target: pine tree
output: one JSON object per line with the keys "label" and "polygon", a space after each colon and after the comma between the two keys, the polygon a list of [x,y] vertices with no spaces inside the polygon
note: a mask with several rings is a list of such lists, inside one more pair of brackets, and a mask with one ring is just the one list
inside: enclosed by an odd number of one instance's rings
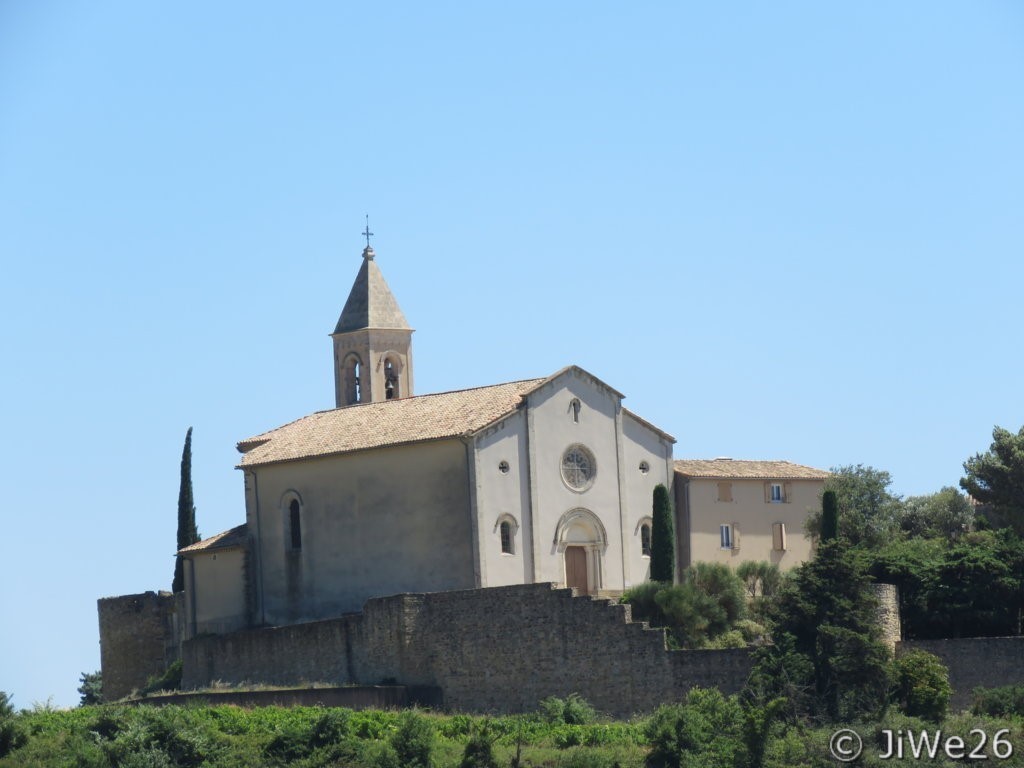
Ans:
{"label": "pine tree", "polygon": [[674,539],[671,504],[667,488],[660,484],[655,487],[653,494],[653,516],[651,548],[651,581],[672,583],[674,579],[675,562]]}
{"label": "pine tree", "polygon": [[[180,471],[180,483],[178,505],[177,548],[179,550],[200,540],[196,525],[191,476],[191,446],[192,426],[187,431],[182,455]],[[182,557],[177,556],[172,586],[172,592],[179,592],[184,590],[184,573]]]}
{"label": "pine tree", "polygon": [[838,535],[838,510],[837,497],[835,491],[827,490],[823,493],[822,502],[821,541],[824,542],[835,540]]}

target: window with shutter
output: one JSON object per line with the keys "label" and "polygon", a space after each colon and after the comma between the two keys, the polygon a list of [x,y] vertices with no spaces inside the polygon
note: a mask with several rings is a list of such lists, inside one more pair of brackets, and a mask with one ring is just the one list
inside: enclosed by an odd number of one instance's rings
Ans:
{"label": "window with shutter", "polygon": [[787,547],[785,524],[786,523],[778,522],[772,524],[773,549],[777,551],[786,551]]}
{"label": "window with shutter", "polygon": [[731,490],[731,482],[720,482],[717,484],[718,488],[718,502],[732,502],[733,500]]}

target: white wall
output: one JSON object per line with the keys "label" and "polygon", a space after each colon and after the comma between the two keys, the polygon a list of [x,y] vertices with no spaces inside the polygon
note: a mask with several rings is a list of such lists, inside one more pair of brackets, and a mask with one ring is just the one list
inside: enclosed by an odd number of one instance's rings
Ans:
{"label": "white wall", "polygon": [[[498,586],[532,582],[532,569],[529,544],[531,535],[529,508],[529,484],[525,410],[520,410],[489,428],[475,438],[476,458],[475,470],[478,550],[480,559],[480,586]],[[502,553],[499,524],[502,519],[514,520],[513,554]],[[498,467],[503,462],[507,462],[510,470],[503,474]]]}
{"label": "white wall", "polygon": [[[598,553],[600,564],[592,562],[590,590],[623,590],[618,441],[616,423],[620,410],[617,396],[588,376],[571,369],[528,397],[530,476],[533,484],[531,506],[534,516],[535,581],[565,582],[564,556],[554,540],[557,524],[564,514],[576,508],[588,509],[599,519],[606,535],[605,545]],[[571,489],[562,479],[561,464],[565,450],[575,443],[583,444],[596,458],[596,472],[592,486],[581,492]],[[582,401],[579,422],[574,422],[570,406],[573,397]],[[575,541],[582,539],[582,527],[568,534]],[[599,571],[600,583],[594,584]]]}
{"label": "white wall", "polygon": [[[475,587],[471,534],[469,479],[465,444],[458,440],[445,440],[260,466],[247,481],[250,525],[260,569],[256,593],[263,598],[255,620],[277,625],[359,611],[367,598],[405,592],[426,592]],[[291,550],[287,506],[293,492],[301,498],[302,550]]]}
{"label": "white wall", "polygon": [[[625,587],[634,586],[649,579],[650,558],[642,555],[640,532],[639,528],[641,520],[651,518],[653,509],[653,490],[659,484],[670,486],[671,443],[626,412],[623,416],[623,475],[625,483],[626,499],[624,536],[626,557]],[[647,474],[643,474],[639,469],[641,462],[646,462],[649,467]]]}

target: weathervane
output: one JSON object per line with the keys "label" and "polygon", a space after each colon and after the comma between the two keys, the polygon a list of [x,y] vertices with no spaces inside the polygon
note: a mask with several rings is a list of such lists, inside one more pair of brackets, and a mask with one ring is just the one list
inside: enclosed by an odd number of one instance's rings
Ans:
{"label": "weathervane", "polygon": [[366,225],[365,229],[362,233],[366,238],[367,244],[367,248],[370,248],[370,237],[374,235],[369,229],[368,218],[368,214],[366,214]]}

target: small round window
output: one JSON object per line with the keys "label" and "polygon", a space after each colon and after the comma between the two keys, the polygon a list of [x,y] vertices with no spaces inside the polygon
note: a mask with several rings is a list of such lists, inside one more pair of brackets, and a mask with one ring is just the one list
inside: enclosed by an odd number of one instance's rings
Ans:
{"label": "small round window", "polygon": [[507,474],[510,470],[510,466],[508,462],[502,459],[498,466],[499,471],[503,474]]}
{"label": "small round window", "polygon": [[579,444],[574,444],[567,449],[563,456],[561,464],[561,473],[564,481],[571,489],[581,492],[587,490],[593,482],[596,472],[596,464],[593,454],[585,447]]}
{"label": "small round window", "polygon": [[639,471],[644,475],[648,474],[650,470],[650,464],[646,461],[641,461],[639,465]]}

